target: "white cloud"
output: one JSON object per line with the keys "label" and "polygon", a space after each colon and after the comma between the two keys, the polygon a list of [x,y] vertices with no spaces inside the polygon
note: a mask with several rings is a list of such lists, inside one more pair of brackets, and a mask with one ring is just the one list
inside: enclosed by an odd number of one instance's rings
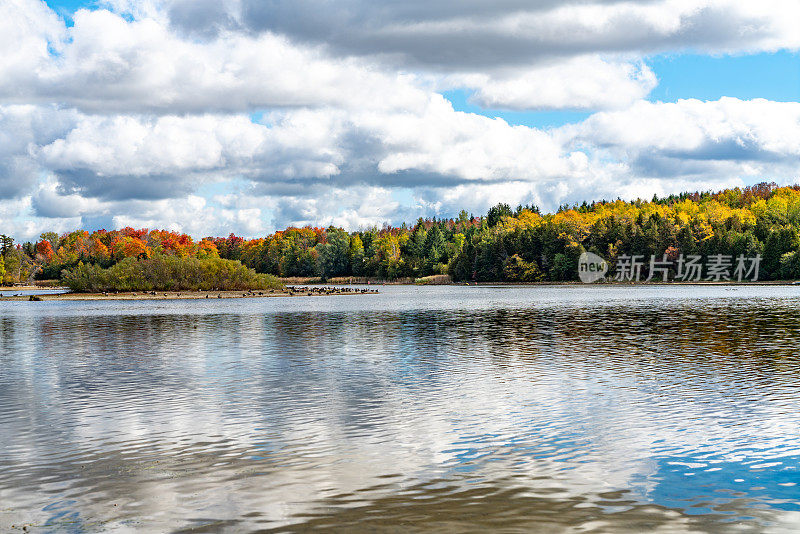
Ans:
{"label": "white cloud", "polygon": [[111,206],[113,215],[112,220],[115,227],[161,228],[188,233],[197,237],[212,235],[226,235],[232,231],[248,237],[266,233],[270,228],[263,222],[261,210],[257,209],[239,210],[222,209],[215,206],[210,206],[204,198],[194,195],[189,195],[185,198],[163,200],[152,202],[138,202],[116,203]]}
{"label": "white cloud", "polygon": [[[345,0],[334,3],[321,3],[308,0],[278,0],[266,3],[255,0],[240,0],[231,21],[251,30],[284,33],[299,42],[321,43],[340,54],[382,57],[384,61],[407,68],[424,68],[460,71],[484,71],[509,65],[524,66],[536,61],[578,56],[590,53],[635,54],[693,49],[714,52],[795,49],[800,45],[794,22],[800,17],[800,7],[792,0],[769,0],[762,2],[744,2],[740,0],[582,1],[538,1],[506,0],[491,2],[442,0],[437,2]],[[182,0],[166,2],[176,25],[190,31],[207,31],[215,23],[204,18],[182,16],[188,3]]]}
{"label": "white cloud", "polygon": [[[618,108],[646,95],[656,85],[653,73],[636,59],[647,53],[693,49],[720,53],[798,48],[800,39],[789,22],[798,7],[776,0],[746,6],[729,0],[648,2],[550,3],[527,8],[518,2],[501,2],[494,9],[476,5],[452,6],[451,15],[436,9],[390,4],[383,9],[353,1],[364,13],[355,18],[301,2],[254,5],[230,2],[214,9],[206,7],[215,17],[203,17],[201,2],[188,15],[186,3],[110,3],[112,8],[134,13],[134,20],[104,9],[80,10],[74,15],[74,27],[68,28],[43,3],[32,0],[9,0],[11,8],[0,24],[0,99],[6,102],[58,102],[93,112],[238,112],[271,107],[332,105],[349,109],[370,107],[412,110],[425,106],[430,85],[461,81],[477,90],[476,101],[484,105],[524,109]],[[219,25],[219,16],[233,22],[208,38],[199,39],[176,32],[169,15],[188,22]],[[295,17],[309,15],[308,26]],[[236,31],[251,27],[261,32]]]}
{"label": "white cloud", "polygon": [[401,205],[391,197],[391,189],[371,186],[356,186],[345,188],[326,188],[319,194],[311,198],[304,197],[296,198],[288,197],[276,201],[277,206],[275,220],[276,228],[307,225],[325,227],[332,225],[352,229],[356,229],[376,226],[397,221]]}
{"label": "white cloud", "polygon": [[[245,111],[259,108],[320,105],[398,107],[409,108],[424,102],[426,95],[411,83],[411,77],[392,72],[380,72],[356,59],[329,57],[317,48],[294,46],[284,37],[271,34],[253,36],[229,32],[209,42],[181,38],[170,31],[166,21],[153,18],[129,21],[117,14],[104,10],[79,10],[74,16],[74,27],[57,27],[25,37],[26,27],[11,34],[15,39],[0,41],[0,57],[12,57],[13,61],[0,59],[0,99],[10,102],[59,102],[93,112],[168,112]],[[27,13],[16,9],[5,21],[10,27],[25,23]],[[48,39],[53,39],[59,55],[47,54]],[[16,38],[26,44],[23,56],[17,53]]]}
{"label": "white cloud", "polygon": [[40,185],[38,189],[30,199],[34,213],[39,217],[47,218],[70,219],[78,218],[85,214],[92,213],[102,209],[102,204],[95,198],[85,198],[77,194],[60,194],[58,190],[58,184],[54,179],[50,179]]}
{"label": "white cloud", "polygon": [[36,240],[42,232],[53,231],[61,233],[74,230],[80,227],[82,221],[80,216],[52,218],[37,216],[32,205],[32,200],[30,196],[0,201],[0,233],[12,236],[20,242]]}
{"label": "white cloud", "polygon": [[[501,120],[455,111],[441,96],[433,96],[421,115],[369,110],[348,113],[334,109],[284,111],[267,116],[261,125],[244,116],[204,115],[143,117],[133,116],[104,117],[81,115],[73,111],[15,107],[11,110],[26,117],[43,115],[73,126],[55,140],[39,132],[53,124],[28,120],[20,125],[21,138],[30,140],[0,162],[18,157],[53,177],[33,193],[32,203],[39,216],[58,217],[115,213],[132,213],[116,217],[115,223],[171,221],[183,227],[213,228],[205,215],[250,231],[264,224],[344,224],[352,228],[433,213],[451,215],[463,208],[479,213],[498,201],[538,204],[547,209],[583,199],[660,194],[681,190],[739,185],[766,176],[785,182],[795,178],[800,167],[800,104],[726,98],[710,102],[683,100],[673,103],[639,102],[626,110],[596,113],[583,122],[547,131],[510,125]],[[215,205],[193,205],[190,201],[202,185],[242,179],[245,189],[230,195],[220,195]],[[402,206],[392,199],[392,190],[417,191],[418,207]],[[257,217],[244,210],[269,209]],[[246,226],[259,217],[271,219]]]}
{"label": "white cloud", "polygon": [[[641,101],[622,111],[596,113],[579,125],[571,125],[561,128],[564,135],[587,141],[599,146],[620,146],[631,150],[640,149],[680,152],[694,158],[745,159],[794,158],[800,155],[800,140],[797,136],[800,129],[800,102],[774,102],[762,99],[744,100],[726,97],[716,101],[706,102],[694,99],[680,100],[674,103],[655,103]],[[714,152],[720,146],[728,147],[729,153]]]}
{"label": "white cloud", "polygon": [[263,128],[240,116],[203,116],[146,118],[129,116],[83,116],[74,129],[65,136],[42,148],[41,155],[45,163],[58,169],[89,168],[103,175],[131,175],[157,173],[172,173],[187,170],[204,171],[222,168],[243,158],[251,157],[263,141]]}
{"label": "white cloud", "polygon": [[454,111],[451,105],[441,97],[434,97],[423,115],[364,115],[354,119],[364,130],[374,132],[388,152],[378,163],[380,173],[397,173],[401,171],[418,171],[470,180],[505,180],[519,178],[530,180],[548,176],[568,178],[581,168],[585,161],[581,154],[565,154],[549,134],[543,131],[521,126],[510,126],[503,120]]}
{"label": "white cloud", "polygon": [[55,13],[48,8],[44,2],[29,0],[3,0],[0,22],[0,85],[9,96],[24,100],[28,98],[27,87],[52,60],[50,47],[57,48],[62,43],[66,33],[64,25]]}
{"label": "white cloud", "polygon": [[69,131],[77,115],[74,111],[57,109],[53,107],[40,107],[28,105],[0,106],[0,199],[17,197],[29,191],[36,181],[40,169],[33,157],[40,146],[59,138]]}
{"label": "white cloud", "polygon": [[501,108],[521,110],[534,109],[596,109],[621,108],[647,96],[657,85],[657,78],[650,68],[641,63],[636,64],[625,61],[608,61],[596,56],[574,58],[567,61],[526,69],[509,69],[505,72],[496,72],[492,74],[474,74],[449,76],[448,83],[453,87],[476,88],[473,100],[483,108]]}
{"label": "white cloud", "polygon": [[[237,177],[246,177],[258,182],[270,182],[289,179],[326,178],[339,173],[345,150],[338,142],[337,132],[340,113],[299,110],[292,113],[271,115],[272,126],[253,123],[249,118],[241,115],[164,116],[158,117],[124,116],[82,116],[65,136],[37,149],[38,159],[45,167],[58,174],[70,189],[108,198],[165,198],[180,195],[202,184]],[[147,179],[136,181],[136,176]]]}
{"label": "white cloud", "polygon": [[750,181],[764,179],[785,182],[796,180],[800,169],[800,103],[782,103],[758,99],[747,101],[731,98],[723,98],[717,101],[680,100],[674,103],[639,102],[625,111],[596,113],[580,124],[564,126],[553,134],[572,146],[590,146],[607,158],[624,163],[630,167],[629,173],[634,176],[670,180],[693,177],[697,180],[728,180],[735,178]]}

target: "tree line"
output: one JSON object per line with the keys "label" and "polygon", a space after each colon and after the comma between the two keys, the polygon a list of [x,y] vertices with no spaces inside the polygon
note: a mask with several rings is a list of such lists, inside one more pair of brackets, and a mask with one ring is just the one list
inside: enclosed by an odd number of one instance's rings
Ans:
{"label": "tree line", "polygon": [[578,257],[585,251],[594,252],[612,263],[619,256],[636,255],[676,258],[680,255],[761,255],[761,280],[800,279],[800,186],[782,187],[766,183],[716,192],[695,192],[637,201],[601,201],[561,207],[553,213],[543,213],[535,206],[496,205],[479,217],[463,211],[454,219],[419,219],[416,223],[347,232],[340,228],[292,227],[255,240],[231,235],[227,237],[207,237],[198,241],[185,234],[163,230],[132,229],[87,231],[79,230],[60,235],[48,231],[37,241],[15,245],[9,237],[0,235],[0,276],[5,284],[35,279],[57,279],[80,264],[107,269],[127,259],[142,260],[159,256],[236,261],[256,272],[285,277],[318,277],[323,280],[339,277],[361,277],[390,280],[448,274],[456,281],[501,282],[576,281]]}

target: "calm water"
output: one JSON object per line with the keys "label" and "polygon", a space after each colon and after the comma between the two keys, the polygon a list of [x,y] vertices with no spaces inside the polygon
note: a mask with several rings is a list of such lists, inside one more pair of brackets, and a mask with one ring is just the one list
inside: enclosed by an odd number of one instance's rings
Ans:
{"label": "calm water", "polygon": [[25,524],[34,532],[214,532],[339,530],[344,531],[579,531],[583,532],[676,531],[798,531],[800,516],[800,287],[673,287],[543,287],[383,287],[381,295],[159,302],[0,302],[0,532]]}

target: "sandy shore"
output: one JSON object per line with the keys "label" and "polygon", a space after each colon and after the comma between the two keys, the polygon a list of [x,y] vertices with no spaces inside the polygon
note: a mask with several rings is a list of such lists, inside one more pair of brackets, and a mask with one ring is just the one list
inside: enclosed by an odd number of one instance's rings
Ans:
{"label": "sandy shore", "polygon": [[0,286],[0,292],[26,291],[39,290],[50,290],[67,289],[59,286],[47,285],[19,285],[17,286]]}
{"label": "sandy shore", "polygon": [[91,301],[114,300],[158,300],[248,298],[315,296],[348,295],[360,294],[360,291],[352,290],[314,287],[316,288],[300,288],[281,290],[253,291],[188,291],[166,292],[134,292],[112,293],[72,293],[37,295],[33,298],[29,295],[0,297],[0,300],[13,301],[27,301],[31,300],[50,301]]}

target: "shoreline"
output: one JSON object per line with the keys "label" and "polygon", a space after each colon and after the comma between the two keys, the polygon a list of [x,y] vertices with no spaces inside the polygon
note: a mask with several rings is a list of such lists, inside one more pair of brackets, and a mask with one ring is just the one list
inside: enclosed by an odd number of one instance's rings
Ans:
{"label": "shoreline", "polygon": [[563,281],[557,282],[553,281],[533,282],[454,282],[447,284],[407,284],[410,285],[458,285],[481,286],[569,286],[602,287],[634,287],[641,286],[645,287],[658,286],[771,286],[787,286],[800,285],[795,281],[786,281],[784,280],[772,281],[702,281],[678,281],[630,282],[612,281],[585,283],[578,281]]}
{"label": "shoreline", "polygon": [[652,281],[648,282],[644,281],[634,282],[609,281],[586,283],[578,281],[550,281],[528,282],[508,282],[504,281],[484,282],[458,282],[454,281],[438,282],[421,282],[390,280],[370,280],[370,282],[346,282],[330,280],[326,282],[311,279],[302,283],[314,287],[339,286],[480,286],[484,287],[497,286],[570,286],[601,287],[611,287],[624,286],[628,287],[643,286],[666,286],[671,285],[686,286],[785,286],[800,285],[800,281],[786,280],[738,281],[733,280],[725,281]]}
{"label": "shoreline", "polygon": [[[612,281],[589,283],[570,281],[555,282],[551,281],[535,282],[454,282],[426,284],[403,282],[373,282],[369,284],[350,284],[338,282],[317,283],[309,281],[304,287],[290,286],[282,290],[238,291],[170,291],[78,293],[74,292],[15,295],[0,296],[0,301],[135,301],[254,298],[374,294],[379,293],[378,288],[368,286],[459,286],[482,287],[582,287],[590,288],[617,287],[696,286],[724,286],[729,287],[766,286],[800,286],[800,283],[793,281],[771,281],[739,282],[735,281],[657,282],[622,282]],[[55,290],[68,290],[68,288],[58,287],[17,286],[10,288],[0,287],[0,292]]]}
{"label": "shoreline", "polygon": [[244,298],[291,297],[310,297],[365,294],[375,294],[378,290],[366,292],[359,290],[342,289],[334,288],[323,290],[317,286],[313,288],[288,288],[284,290],[244,291],[166,291],[99,293],[68,293],[8,296],[0,297],[0,301],[127,301],[225,299]]}

